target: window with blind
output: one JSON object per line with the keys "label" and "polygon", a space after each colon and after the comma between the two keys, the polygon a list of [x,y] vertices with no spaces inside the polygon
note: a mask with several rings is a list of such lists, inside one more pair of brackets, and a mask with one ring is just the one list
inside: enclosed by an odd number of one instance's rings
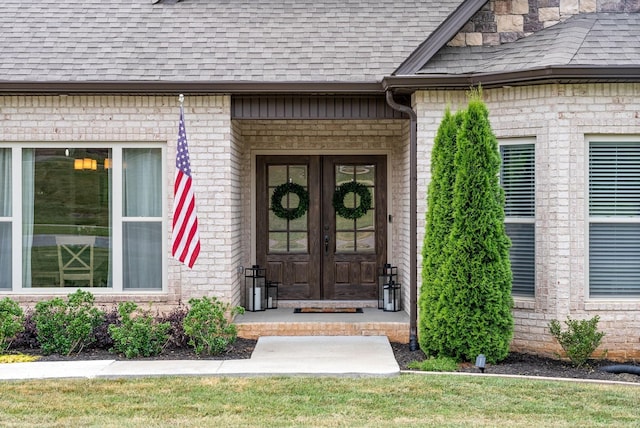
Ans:
{"label": "window with blind", "polygon": [[510,251],[510,258],[513,277],[512,295],[530,297],[535,295],[535,149],[533,143],[502,143],[500,149],[502,160],[500,176],[500,181],[505,193],[505,223],[506,231],[512,243]]}
{"label": "window with blind", "polygon": [[618,141],[610,142],[590,141],[589,146],[589,288],[591,297],[640,297],[640,141]]}

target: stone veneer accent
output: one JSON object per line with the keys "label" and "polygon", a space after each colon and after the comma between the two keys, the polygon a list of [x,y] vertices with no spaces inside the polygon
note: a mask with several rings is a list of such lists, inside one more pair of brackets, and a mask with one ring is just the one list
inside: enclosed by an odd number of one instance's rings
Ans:
{"label": "stone veneer accent", "polygon": [[565,20],[570,17],[582,13],[607,12],[640,12],[640,1],[634,0],[490,0],[471,19],[463,28],[447,45],[452,46],[465,46],[496,45],[512,42]]}
{"label": "stone veneer accent", "polygon": [[[588,184],[587,180],[588,148],[586,137],[597,134],[603,139],[624,135],[640,139],[640,84],[552,84],[529,87],[486,89],[482,93],[489,110],[492,129],[498,138],[524,138],[535,143],[536,157],[536,285],[535,298],[515,298],[515,334],[512,344],[512,350],[553,355],[562,351],[548,331],[548,322],[553,319],[564,321],[568,315],[577,320],[600,316],[599,328],[606,332],[601,349],[607,349],[609,358],[627,360],[640,358],[640,299],[595,299],[588,296]],[[467,101],[464,91],[422,91],[415,94],[415,105],[418,116],[418,219],[423,218],[426,209],[425,192],[429,176],[430,155],[434,138],[446,106],[450,105],[453,110],[466,107]],[[424,235],[423,227],[418,227],[419,243]]]}

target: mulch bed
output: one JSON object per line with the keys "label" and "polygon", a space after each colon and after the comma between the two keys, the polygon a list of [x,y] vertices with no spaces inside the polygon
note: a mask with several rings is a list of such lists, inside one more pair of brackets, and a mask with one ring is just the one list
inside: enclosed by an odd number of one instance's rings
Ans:
{"label": "mulch bed", "polygon": [[[587,366],[579,368],[572,367],[569,362],[525,354],[511,353],[504,361],[494,365],[487,365],[484,373],[495,374],[520,375],[561,378],[632,382],[640,383],[640,376],[626,373],[616,374],[604,372],[601,368],[608,365],[621,364],[605,360],[591,360]],[[137,360],[178,360],[201,359],[227,360],[234,359],[249,359],[256,344],[255,340],[238,338],[236,342],[229,347],[225,353],[215,356],[197,356],[191,348],[166,349],[163,353],[157,356],[146,358],[137,358]],[[125,360],[124,356],[117,355],[102,349],[89,349],[77,354],[63,356],[55,354],[41,357],[40,361],[58,361],[112,359]],[[422,360],[426,357],[422,351],[410,351],[408,344],[391,343],[394,354],[401,370],[407,370],[409,362]],[[479,373],[479,369],[470,364],[463,364],[457,371]],[[32,349],[12,349],[12,352],[21,352],[27,354],[42,355]]]}

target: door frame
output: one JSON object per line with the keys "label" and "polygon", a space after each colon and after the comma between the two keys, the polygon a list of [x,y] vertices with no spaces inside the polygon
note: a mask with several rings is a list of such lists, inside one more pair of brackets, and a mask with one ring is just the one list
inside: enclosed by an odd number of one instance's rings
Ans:
{"label": "door frame", "polygon": [[[339,156],[362,155],[362,151],[346,150],[270,150],[260,149],[260,150],[250,150],[251,171],[250,178],[250,212],[248,217],[250,222],[249,228],[250,232],[250,259],[252,264],[255,263],[257,256],[256,241],[257,225],[256,176],[257,172],[256,157],[265,155],[268,156],[290,155],[301,156],[307,155],[328,156]],[[386,164],[387,212],[386,245],[387,259],[389,262],[394,259],[392,240],[393,232],[393,223],[388,220],[394,218],[392,190],[394,184],[392,172],[392,163],[394,159],[391,150],[367,150],[366,155],[382,155],[386,156]],[[239,273],[243,270],[239,268]]]}

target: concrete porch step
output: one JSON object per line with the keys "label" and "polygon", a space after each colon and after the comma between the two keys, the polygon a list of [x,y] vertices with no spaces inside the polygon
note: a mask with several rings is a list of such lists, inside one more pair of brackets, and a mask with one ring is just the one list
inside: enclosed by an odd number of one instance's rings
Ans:
{"label": "concrete porch step", "polygon": [[[234,322],[237,326],[239,338],[255,339],[266,336],[386,336],[391,342],[408,343],[409,339],[409,318],[406,312],[385,312],[376,308],[364,308],[363,313],[354,313],[342,314],[338,313],[324,314],[311,313],[295,314],[293,308],[279,306],[278,309],[273,309],[260,312],[248,312],[235,318]],[[354,306],[352,301],[348,307]]]}

